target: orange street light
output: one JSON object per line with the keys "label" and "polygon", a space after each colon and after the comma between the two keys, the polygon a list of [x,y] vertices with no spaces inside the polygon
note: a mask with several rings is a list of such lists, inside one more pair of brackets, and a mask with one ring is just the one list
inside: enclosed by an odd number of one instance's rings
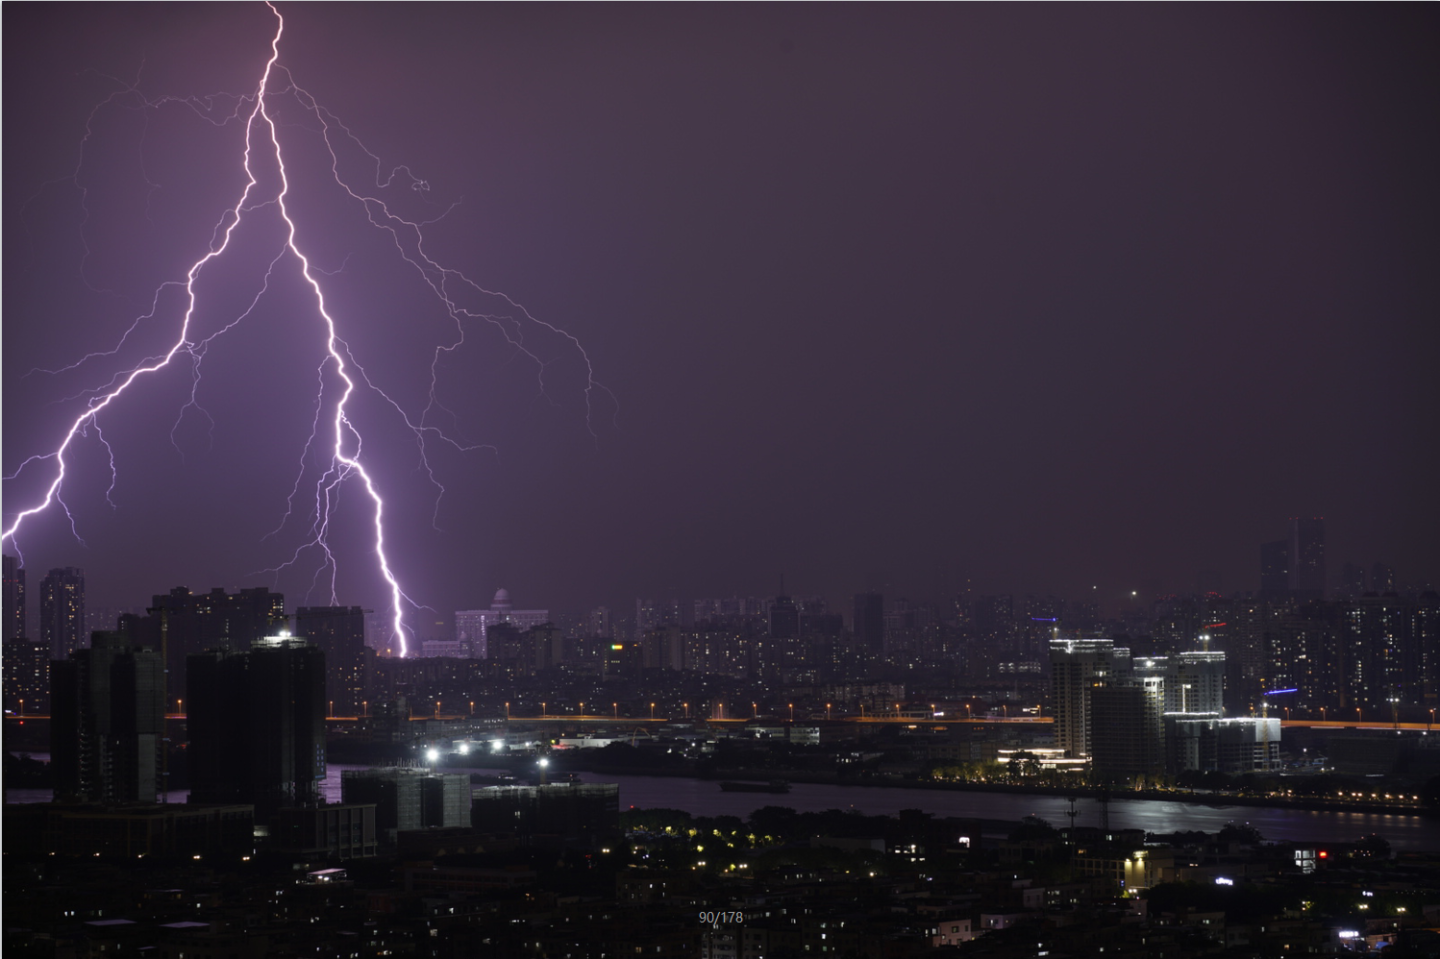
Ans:
{"label": "orange street light", "polygon": [[832,704],[828,702],[826,704],[826,716],[828,722],[831,718],[831,714]]}
{"label": "orange street light", "polygon": [[655,717],[654,715],[655,705],[654,701],[649,704],[650,710],[650,717],[653,722]]}
{"label": "orange street light", "polygon": [[793,724],[794,718],[794,707],[793,703],[788,704],[789,712],[789,719]]}
{"label": "orange street light", "polygon": [[614,714],[614,718],[618,721],[618,702],[612,702],[612,706]]}

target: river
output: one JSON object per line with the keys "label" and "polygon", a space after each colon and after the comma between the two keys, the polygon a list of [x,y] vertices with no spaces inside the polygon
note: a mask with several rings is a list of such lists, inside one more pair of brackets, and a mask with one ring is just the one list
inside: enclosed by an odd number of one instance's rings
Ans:
{"label": "river", "polygon": [[[722,792],[716,782],[697,779],[580,772],[578,776],[583,782],[619,784],[621,808],[669,807],[704,816],[731,815],[746,818],[756,809],[772,804],[807,812],[853,809],[868,815],[894,815],[903,809],[918,809],[938,816],[1015,821],[1031,813],[1059,827],[1067,823],[1068,800],[1057,796],[795,783],[788,794]],[[1110,824],[1113,829],[1133,828],[1161,834],[1186,829],[1214,833],[1230,822],[1250,824],[1267,840],[1324,843],[1349,842],[1374,833],[1384,837],[1396,851],[1440,851],[1440,820],[1419,815],[1285,809],[1250,806],[1205,805],[1154,800],[1116,799],[1110,800]],[[329,764],[322,791],[329,802],[341,801],[341,772],[364,765]],[[6,789],[5,802],[43,802],[52,799],[50,789]],[[1078,801],[1076,825],[1100,825],[1100,804],[1092,799]],[[510,770],[446,767],[446,772],[506,775]],[[170,802],[185,802],[189,791],[180,790],[169,793]]]}

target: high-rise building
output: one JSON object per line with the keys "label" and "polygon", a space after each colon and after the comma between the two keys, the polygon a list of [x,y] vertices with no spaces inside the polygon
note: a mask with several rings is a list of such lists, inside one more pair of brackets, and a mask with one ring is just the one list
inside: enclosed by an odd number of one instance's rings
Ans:
{"label": "high-rise building", "polygon": [[1087,758],[1092,754],[1091,693],[1095,688],[1128,684],[1132,671],[1131,655],[1129,648],[1117,647],[1108,639],[1057,639],[1050,642],[1051,686],[1051,703],[1054,720],[1055,745],[1072,758]]}
{"label": "high-rise building", "polygon": [[1262,598],[1271,599],[1281,597],[1287,594],[1290,588],[1290,545],[1287,540],[1262,543],[1260,549],[1260,591]]}
{"label": "high-rise building", "polygon": [[1423,702],[1425,689],[1422,649],[1414,640],[1416,602],[1396,597],[1393,593],[1388,596],[1367,596],[1344,605],[1341,639],[1349,705],[1373,709],[1385,709],[1400,704],[1419,704]]}
{"label": "high-rise building", "polygon": [[852,630],[860,647],[871,660],[880,660],[884,653],[885,627],[884,597],[882,593],[858,593],[854,598],[854,610]]}
{"label": "high-rise building", "polygon": [[1146,691],[1143,687],[1134,685],[1095,686],[1089,693],[1091,753],[1093,771],[1104,780],[1125,780],[1131,777],[1158,771],[1163,768],[1164,759],[1159,735],[1152,737],[1146,723],[1147,713]]}
{"label": "high-rise building", "polygon": [[40,590],[40,640],[48,645],[53,659],[67,659],[71,653],[84,648],[85,600],[85,582],[83,569],[70,567],[52,569],[42,580]]}
{"label": "high-rise building", "polygon": [[649,630],[669,625],[684,625],[683,607],[678,599],[666,601],[660,600],[637,598],[634,637],[637,641]]}
{"label": "high-rise building", "polygon": [[1224,693],[1225,653],[1217,651],[1184,651],[1169,656],[1166,666],[1165,691],[1165,713],[1212,714],[1218,717],[1224,717]]}
{"label": "high-rise building", "polygon": [[1310,518],[1296,517],[1291,519],[1289,585],[1291,594],[1300,599],[1324,599],[1327,587],[1325,551],[1325,531],[1323,518],[1318,517]]}
{"label": "high-rise building", "polygon": [[248,651],[214,650],[189,657],[187,689],[191,801],[203,803],[252,803],[258,820],[265,820],[279,809],[314,804],[321,800],[319,782],[325,778],[325,664],[323,651],[299,638],[283,635],[257,640]]}
{"label": "high-rise building", "polygon": [[0,640],[27,639],[26,583],[25,571],[15,556],[3,555],[3,624],[0,624]]}
{"label": "high-rise building", "polygon": [[487,610],[468,610],[455,612],[455,629],[460,655],[467,658],[480,659],[490,658],[487,633],[491,626],[501,623],[510,624],[521,632],[550,622],[549,610],[514,610],[508,590],[501,588],[494,594],[491,607]]}
{"label": "high-rise building", "polygon": [[326,670],[326,689],[327,711],[328,715],[359,716],[367,699],[367,658],[375,654],[365,644],[365,615],[362,607],[327,606],[323,607],[298,607],[295,616],[295,635],[318,647],[324,654]]}
{"label": "high-rise building", "polygon": [[50,665],[49,646],[38,641],[6,638],[3,643],[3,652],[0,656],[0,669],[3,673],[3,709],[9,713],[45,714],[49,712],[50,694]]}
{"label": "high-rise building", "polygon": [[209,650],[248,650],[253,642],[283,629],[286,624],[283,594],[275,593],[264,587],[245,589],[230,594],[220,587],[205,593],[192,593],[188,588],[178,587],[163,595],[155,595],[145,617],[127,614],[120,617],[120,630],[132,643],[160,650],[165,659],[167,672],[167,705],[178,705],[177,701],[186,698],[188,660],[190,656]]}
{"label": "high-rise building", "polygon": [[600,606],[591,611],[589,622],[589,636],[607,639],[613,637],[613,630],[610,611],[608,607]]}
{"label": "high-rise building", "polygon": [[72,651],[65,660],[51,663],[51,750],[57,800],[120,803],[131,802],[154,803],[162,787],[161,776],[164,731],[164,666],[156,650],[131,647],[120,634],[95,632],[90,648]]}
{"label": "high-rise building", "polygon": [[789,596],[779,595],[772,600],[769,610],[769,634],[772,639],[785,640],[797,638],[800,634],[800,613],[795,601]]}

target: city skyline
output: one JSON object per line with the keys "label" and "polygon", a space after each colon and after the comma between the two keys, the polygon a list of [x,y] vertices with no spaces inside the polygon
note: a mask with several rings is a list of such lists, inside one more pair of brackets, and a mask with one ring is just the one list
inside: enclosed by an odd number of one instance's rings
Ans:
{"label": "city skyline", "polygon": [[[1435,99],[1434,14],[1426,9],[1024,9],[706,8],[646,10],[404,7],[282,8],[281,63],[381,156],[382,171],[403,165],[428,188],[403,192],[406,213],[435,220],[435,250],[576,337],[619,404],[590,421],[569,359],[547,369],[550,403],[504,337],[477,326],[447,371],[442,404],[486,451],[435,455],[445,492],[396,493],[389,542],[414,601],[448,618],[506,587],[528,608],[629,609],[635,597],[772,596],[782,574],[792,595],[826,595],[836,609],[857,592],[938,599],[960,590],[1122,598],[1128,591],[1186,592],[1213,571],[1225,593],[1258,588],[1260,544],[1292,539],[1291,517],[1326,517],[1326,586],[1349,564],[1390,566],[1403,583],[1440,581],[1437,419],[1435,288],[1427,276],[1440,148],[1422,123]],[[115,343],[158,302],[129,345],[148,356],[174,309],[154,295],[202,251],[229,196],[209,171],[226,168],[236,132],[185,108],[142,110],[135,99],[252,89],[274,22],[259,6],[95,9],[80,23],[48,8],[8,7],[6,134],[28,148],[6,162],[4,472],[50,447],[56,422],[111,373],[103,356],[51,375]],[[295,275],[278,276],[252,318],[205,355],[204,412],[188,411],[186,377],[160,382],[85,438],[65,504],[20,537],[32,597],[48,568],[84,568],[92,607],[124,607],[174,586],[277,589],[297,608],[332,602],[311,564],[266,575],[293,555],[281,525],[312,416],[303,395],[316,370],[292,337],[310,315]],[[410,335],[442,319],[355,229],[356,209],[312,195],[306,237],[366,369],[421,407],[430,355],[407,354]],[[336,534],[337,602],[384,611],[389,601],[367,551],[362,496],[347,486]],[[211,279],[207,331],[242,311],[257,291],[243,270]],[[416,458],[382,431],[384,489],[406,489]],[[7,482],[7,511],[31,493]],[[428,613],[406,611],[421,637]]]}

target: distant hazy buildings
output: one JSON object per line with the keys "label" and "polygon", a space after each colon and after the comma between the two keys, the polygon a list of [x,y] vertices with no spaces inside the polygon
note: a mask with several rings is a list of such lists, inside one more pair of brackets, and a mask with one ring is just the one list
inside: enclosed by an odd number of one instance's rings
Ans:
{"label": "distant hazy buildings", "polygon": [[1288,593],[1290,586],[1290,545],[1288,541],[1280,540],[1260,544],[1260,596],[1268,599],[1282,597]]}
{"label": "distant hazy buildings", "polygon": [[1291,519],[1289,567],[1289,587],[1293,596],[1303,599],[1324,599],[1327,588],[1325,548],[1325,529],[1323,517],[1310,518],[1296,517]]}
{"label": "distant hazy buildings", "polygon": [[522,632],[550,622],[549,610],[514,610],[508,590],[501,588],[495,592],[490,609],[459,611],[455,613],[455,639],[453,648],[442,649],[443,644],[423,644],[423,656],[458,656],[462,658],[490,659],[488,632],[493,625],[507,624]]}
{"label": "distant hazy buildings", "polygon": [[683,606],[678,598],[667,601],[637,598],[634,637],[637,641],[649,630],[671,625],[684,625]]}
{"label": "distant hazy buildings", "polygon": [[879,593],[861,593],[854,596],[852,630],[860,648],[872,659],[878,661],[884,654],[885,625],[884,596]]}
{"label": "distant hazy buildings", "polygon": [[0,639],[7,640],[27,638],[26,582],[25,571],[15,556],[3,555],[3,622],[0,622]]}
{"label": "distant hazy buildings", "polygon": [[40,589],[40,640],[48,645],[54,659],[63,659],[85,646],[85,580],[83,570],[75,567],[54,568],[42,579]]}

